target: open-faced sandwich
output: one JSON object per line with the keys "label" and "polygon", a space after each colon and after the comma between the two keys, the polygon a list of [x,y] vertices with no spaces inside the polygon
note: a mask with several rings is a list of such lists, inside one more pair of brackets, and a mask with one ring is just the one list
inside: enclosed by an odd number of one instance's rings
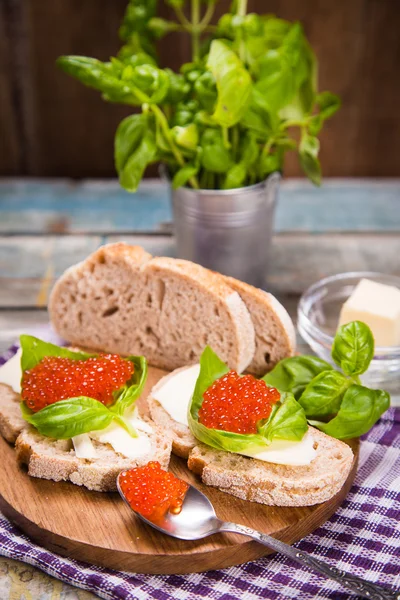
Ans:
{"label": "open-faced sandwich", "polygon": [[151,460],[156,460],[166,469],[170,461],[171,442],[158,426],[138,410],[136,402],[143,389],[147,374],[147,360],[141,356],[131,356],[124,358],[114,354],[95,354],[71,350],[48,343],[31,336],[21,336],[21,350],[6,365],[8,375],[1,378],[10,384],[0,384],[0,432],[7,441],[15,443],[17,459],[28,466],[29,475],[40,478],[71,482],[98,491],[116,491],[116,477],[121,470],[145,464]]}
{"label": "open-faced sandwich", "polygon": [[[21,352],[3,368],[0,386],[0,433],[16,446],[18,460],[27,465],[30,476],[67,481],[99,491],[115,491],[117,473],[157,461],[164,470],[168,465],[171,451],[188,461],[188,467],[202,478],[204,483],[241,498],[265,504],[292,506],[312,505],[330,499],[343,486],[354,461],[350,447],[340,440],[355,437],[368,431],[390,404],[388,393],[362,387],[358,375],[366,370],[373,355],[373,335],[362,322],[343,326],[335,338],[333,358],[343,373],[314,356],[294,356],[294,327],[284,308],[271,295],[183,260],[153,258],[141,248],[117,244],[101,248],[82,263],[67,270],[54,287],[49,307],[53,327],[69,344],[89,351],[67,349],[27,336],[21,336]],[[146,380],[147,364],[171,371],[153,387],[146,403],[138,402]]]}

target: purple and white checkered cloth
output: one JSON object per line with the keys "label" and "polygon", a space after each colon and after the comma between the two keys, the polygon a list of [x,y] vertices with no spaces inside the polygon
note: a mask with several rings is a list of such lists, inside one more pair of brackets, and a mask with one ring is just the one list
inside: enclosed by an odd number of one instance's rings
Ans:
{"label": "purple and white checkered cloth", "polygon": [[[182,575],[144,575],[112,570],[90,565],[59,556],[42,548],[31,541],[0,513],[0,554],[33,565],[47,573],[70,584],[93,592],[102,598],[114,600],[191,600],[202,598],[217,600],[243,600],[296,598],[300,600],[327,599],[343,600],[352,598],[333,581],[323,579],[280,555],[264,558],[236,567],[196,574]],[[400,588],[400,409],[390,408],[378,424],[362,439],[358,471],[354,484],[345,501],[335,514],[321,527],[295,545],[299,549],[358,576],[396,589]],[[17,351],[16,345],[0,358],[1,365]]]}

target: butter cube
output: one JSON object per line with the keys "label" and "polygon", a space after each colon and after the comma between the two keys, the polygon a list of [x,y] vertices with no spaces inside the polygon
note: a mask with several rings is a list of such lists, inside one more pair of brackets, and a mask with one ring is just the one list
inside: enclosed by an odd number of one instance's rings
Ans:
{"label": "butter cube", "polygon": [[348,299],[344,304],[341,311],[339,322],[339,326],[355,320],[361,321],[367,324],[370,328],[374,336],[376,347],[400,345],[400,289],[395,287],[379,283],[366,279],[361,279]]}

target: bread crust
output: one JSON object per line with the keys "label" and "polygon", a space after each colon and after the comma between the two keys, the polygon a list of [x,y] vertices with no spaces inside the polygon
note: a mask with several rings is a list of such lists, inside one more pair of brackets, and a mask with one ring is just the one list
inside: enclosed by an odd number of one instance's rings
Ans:
{"label": "bread crust", "polygon": [[226,283],[238,292],[252,317],[255,333],[255,352],[247,371],[256,375],[261,376],[272,369],[279,361],[294,354],[296,345],[296,337],[294,325],[286,310],[272,294],[230,277],[225,277]]}
{"label": "bread crust", "polygon": [[0,435],[9,442],[14,444],[17,438],[22,431],[28,427],[27,423],[23,418],[21,413],[20,404],[21,400],[20,395],[15,392],[9,385],[4,384],[0,384]]}
{"label": "bread crust", "polygon": [[350,447],[343,442],[326,435],[318,430],[310,428],[313,433],[314,441],[317,447],[317,456],[308,466],[291,466],[268,463],[236,454],[217,450],[200,443],[189,453],[188,468],[198,475],[206,485],[216,487],[222,491],[242,499],[267,505],[288,506],[307,506],[317,504],[330,499],[342,488],[353,465],[354,456]]}

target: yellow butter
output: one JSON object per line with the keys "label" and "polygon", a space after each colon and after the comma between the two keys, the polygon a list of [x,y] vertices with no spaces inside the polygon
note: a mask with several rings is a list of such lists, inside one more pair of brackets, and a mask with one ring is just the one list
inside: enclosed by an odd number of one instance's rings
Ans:
{"label": "yellow butter", "polygon": [[339,326],[357,320],[366,323],[370,328],[374,336],[376,347],[395,346],[400,345],[400,290],[397,288],[366,279],[361,279],[348,299],[344,304],[342,308],[339,321]]}

